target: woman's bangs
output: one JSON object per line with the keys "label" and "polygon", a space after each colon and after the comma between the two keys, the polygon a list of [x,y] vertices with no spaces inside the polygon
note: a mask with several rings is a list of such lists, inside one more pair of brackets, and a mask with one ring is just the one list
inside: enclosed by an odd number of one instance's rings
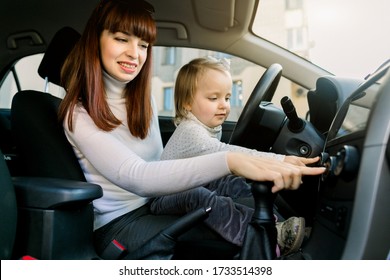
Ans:
{"label": "woman's bangs", "polygon": [[149,43],[154,43],[156,39],[156,28],[155,23],[152,17],[148,11],[142,10],[138,8],[131,7],[130,5],[118,5],[115,10],[114,8],[106,18],[104,29],[108,29],[111,33],[121,32],[139,37]]}

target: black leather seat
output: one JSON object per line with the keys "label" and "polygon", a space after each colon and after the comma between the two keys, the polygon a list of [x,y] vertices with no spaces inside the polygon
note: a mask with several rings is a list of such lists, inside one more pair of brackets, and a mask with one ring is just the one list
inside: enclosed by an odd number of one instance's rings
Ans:
{"label": "black leather seat", "polygon": [[[86,258],[96,258],[91,241],[93,220],[85,217],[92,217],[93,213],[90,201],[101,196],[103,192],[99,186],[83,182],[76,182],[65,180],[34,177],[11,177],[3,155],[0,150],[0,224],[0,259],[19,259],[26,255],[30,255],[34,257],[47,259],[60,258],[72,258],[76,256]],[[60,220],[64,223],[61,227],[56,221]],[[61,234],[46,234],[61,231]],[[68,226],[65,232],[64,225]]]}
{"label": "black leather seat", "polygon": [[[61,99],[44,92],[26,90],[17,93],[14,97],[11,110],[11,123],[17,149],[17,175],[22,177],[14,178],[19,211],[17,239],[14,255],[19,256],[28,254],[40,259],[85,259],[98,258],[93,247],[92,241],[93,213],[92,200],[103,196],[100,186],[86,183],[85,178],[71,147],[65,136],[61,125],[57,120],[57,109]],[[53,57],[54,63],[50,64],[49,58],[45,55],[38,71],[47,81],[52,80],[59,82],[59,72],[49,66],[54,64],[60,67],[63,63],[67,54],[78,40],[79,34],[71,28],[67,27],[62,29],[57,33],[48,49],[49,54]]]}
{"label": "black leather seat", "polygon": [[73,180],[86,181],[77,159],[70,144],[67,140],[61,125],[57,119],[57,110],[60,103],[61,99],[47,93],[30,90],[17,92],[13,98],[11,115],[12,123],[12,129],[15,137],[18,154],[17,160],[20,168],[18,174],[22,176],[48,177],[68,179]]}
{"label": "black leather seat", "polygon": [[[12,101],[11,116],[12,130],[15,138],[18,154],[19,175],[25,176],[46,177],[59,178],[82,181],[86,180],[75,156],[72,148],[67,140],[63,131],[62,126],[57,120],[57,109],[62,99],[45,92],[29,90],[17,92]],[[50,43],[38,69],[39,75],[49,83],[60,85],[60,70],[67,56],[80,37],[80,34],[72,28],[68,27],[64,27],[57,32]]]}

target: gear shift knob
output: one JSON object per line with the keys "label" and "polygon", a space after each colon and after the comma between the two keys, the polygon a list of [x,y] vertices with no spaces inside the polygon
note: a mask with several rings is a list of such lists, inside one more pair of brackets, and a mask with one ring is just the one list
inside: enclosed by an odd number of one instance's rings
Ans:
{"label": "gear shift knob", "polygon": [[253,215],[253,219],[269,223],[274,221],[273,208],[273,195],[271,191],[273,184],[272,182],[252,182],[252,194],[254,198],[255,206],[254,214]]}
{"label": "gear shift knob", "polygon": [[252,188],[252,193],[254,198],[255,206],[254,214],[253,214],[252,219],[248,226],[245,239],[240,254],[240,259],[252,260],[259,259],[268,260],[276,258],[277,231],[275,225],[275,219],[273,213],[273,202],[274,198],[271,190],[273,183],[271,182],[251,182]]}

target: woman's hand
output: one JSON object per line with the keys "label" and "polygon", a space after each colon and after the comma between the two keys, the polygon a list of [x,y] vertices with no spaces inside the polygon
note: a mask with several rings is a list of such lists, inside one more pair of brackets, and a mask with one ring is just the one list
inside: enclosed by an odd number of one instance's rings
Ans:
{"label": "woman's hand", "polygon": [[309,164],[312,164],[318,162],[320,158],[319,156],[312,158],[308,158],[293,156],[285,156],[284,161],[284,162],[292,164],[299,166],[305,166]]}
{"label": "woman's hand", "polygon": [[270,158],[257,157],[244,154],[241,153],[229,152],[227,158],[228,166],[232,173],[255,181],[272,181],[274,184],[271,191],[274,193],[284,189],[288,189],[292,190],[297,189],[301,184],[303,175],[320,175],[325,171],[325,167],[308,167],[304,164],[309,164],[318,161],[318,158],[309,159],[296,157],[288,157],[288,159],[284,161],[280,161]]}

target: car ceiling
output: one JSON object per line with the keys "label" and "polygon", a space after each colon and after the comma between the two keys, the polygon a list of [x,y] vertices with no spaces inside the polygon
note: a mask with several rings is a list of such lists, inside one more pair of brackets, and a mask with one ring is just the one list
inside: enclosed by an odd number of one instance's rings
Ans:
{"label": "car ceiling", "polygon": [[[226,52],[246,58],[266,67],[276,62],[281,63],[287,77],[289,71],[295,74],[295,79],[299,81],[295,65],[291,64],[288,59],[296,60],[293,55],[280,50],[276,51],[272,44],[253,36],[250,30],[250,26],[253,19],[253,12],[258,4],[259,0],[148,0],[156,9],[155,17],[158,28],[158,34],[157,45],[192,47],[211,49]],[[0,69],[10,65],[16,60],[28,54],[43,52],[56,31],[65,26],[70,26],[81,32],[93,8],[99,2],[96,0],[2,0],[0,11],[0,39],[2,43],[0,47]],[[314,68],[309,65],[302,64],[300,73],[305,80],[309,81],[309,86],[314,85],[317,75],[309,74],[314,69],[319,75],[323,74],[318,68]],[[262,55],[247,56],[251,53],[258,53]],[[286,54],[291,57],[286,60]]]}
{"label": "car ceiling", "polygon": [[[216,0],[212,1],[206,0],[150,0],[156,11],[154,15],[158,26],[158,40],[157,44],[162,45],[174,43],[183,46],[204,46],[215,37],[215,33],[225,33],[219,45],[221,50],[225,49],[234,43],[235,38],[241,37],[248,29],[251,19],[246,16],[248,10],[254,10],[254,0],[241,0],[239,4],[234,0]],[[85,0],[81,1],[75,0],[36,0],[24,1],[6,0],[5,7],[0,9],[0,26],[7,26],[6,32],[1,34],[3,43],[10,35],[38,29],[46,44],[52,37],[57,30],[66,25],[70,26],[81,32],[93,8],[98,1],[94,0]],[[174,5],[175,11],[171,10]],[[73,10],[68,8],[74,6]]]}

